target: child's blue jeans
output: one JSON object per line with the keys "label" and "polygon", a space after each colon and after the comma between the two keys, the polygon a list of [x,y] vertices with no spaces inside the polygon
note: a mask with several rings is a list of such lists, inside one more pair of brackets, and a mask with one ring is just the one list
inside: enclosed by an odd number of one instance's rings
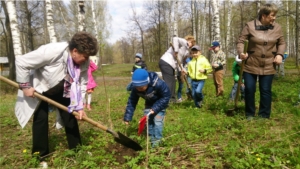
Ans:
{"label": "child's blue jeans", "polygon": [[[163,134],[162,136],[164,122],[165,110],[163,110],[157,113],[158,114],[153,114],[149,115],[148,123],[148,127],[150,139],[150,141],[152,145],[153,146],[159,143],[163,136]],[[147,115],[149,113],[150,109],[144,109],[144,115]]]}
{"label": "child's blue jeans", "polygon": [[199,102],[203,100],[204,97],[202,91],[203,88],[205,83],[205,80],[196,80],[198,81],[192,80],[192,94],[194,101],[196,107],[200,107]]}
{"label": "child's blue jeans", "polygon": [[[234,82],[234,84],[231,91],[229,98],[231,100],[235,100],[235,98],[237,91],[238,86],[238,82]],[[245,87],[246,86],[240,86],[241,98],[242,99],[244,99],[245,95],[244,97],[245,93],[244,95]]]}

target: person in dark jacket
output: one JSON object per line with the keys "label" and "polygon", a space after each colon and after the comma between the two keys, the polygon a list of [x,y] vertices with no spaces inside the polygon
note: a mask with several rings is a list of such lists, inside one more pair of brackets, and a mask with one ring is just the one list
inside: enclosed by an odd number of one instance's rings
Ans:
{"label": "person in dark jacket", "polygon": [[135,58],[135,63],[132,69],[132,72],[131,73],[132,75],[135,70],[140,68],[143,69],[147,70],[147,66],[145,62],[145,61],[142,60],[142,54],[138,53],[136,53]]}
{"label": "person in dark jacket", "polygon": [[162,138],[163,126],[164,122],[164,118],[168,105],[171,95],[169,88],[163,80],[161,80],[155,72],[148,72],[143,69],[138,69],[133,72],[132,78],[132,82],[133,88],[130,95],[128,99],[126,110],[124,116],[124,121],[127,126],[131,120],[134,114],[135,109],[140,97],[145,98],[145,104],[144,115],[150,113],[148,122],[149,124],[149,134],[152,147],[158,146]]}
{"label": "person in dark jacket", "polygon": [[[142,59],[142,54],[138,53],[136,53],[135,58],[135,63],[132,69],[131,74],[133,74],[133,72],[137,69],[143,69],[147,70],[147,66],[146,64]],[[133,87],[131,83],[129,83],[126,88],[127,91],[131,91]]]}

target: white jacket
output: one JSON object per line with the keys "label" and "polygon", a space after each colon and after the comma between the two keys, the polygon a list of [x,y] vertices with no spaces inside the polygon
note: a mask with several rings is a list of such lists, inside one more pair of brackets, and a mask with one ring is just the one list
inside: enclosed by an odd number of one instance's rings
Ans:
{"label": "white jacket", "polygon": [[[178,66],[177,63],[176,59],[174,57],[175,52],[178,52],[178,59],[182,65],[183,58],[188,55],[189,55],[189,50],[188,43],[185,39],[177,37],[173,37],[173,41],[174,51],[171,46],[161,58],[163,60],[169,64],[169,65],[175,69]],[[180,70],[181,70],[179,66],[178,68]]]}
{"label": "white jacket", "polygon": [[[42,93],[47,91],[58,84],[66,76],[67,70],[67,59],[69,55],[68,44],[67,42],[60,42],[58,43],[52,43],[44,45],[33,51],[24,55],[16,57],[15,61],[16,67],[16,78],[17,82],[21,83],[30,82],[35,89],[38,93]],[[19,89],[18,94],[17,102],[15,108],[15,113],[18,119],[21,126],[24,127],[32,115],[40,100],[36,98],[28,97],[24,96],[22,91]],[[81,88],[81,92],[86,92],[87,76],[87,72],[89,64],[89,61],[87,61],[80,66],[81,71],[80,78]],[[33,71],[33,77],[30,77],[30,72]],[[31,79],[33,78],[33,82]]]}

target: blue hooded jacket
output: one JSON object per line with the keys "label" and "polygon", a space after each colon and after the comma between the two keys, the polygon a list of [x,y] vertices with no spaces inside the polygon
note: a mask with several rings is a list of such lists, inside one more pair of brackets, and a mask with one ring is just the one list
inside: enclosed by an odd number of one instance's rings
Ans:
{"label": "blue hooded jacket", "polygon": [[148,72],[150,82],[148,83],[148,87],[145,92],[140,92],[134,88],[132,90],[127,103],[126,111],[124,115],[124,121],[131,121],[134,114],[135,109],[140,97],[144,98],[145,100],[145,108],[147,109],[151,109],[156,113],[157,113],[167,108],[168,106],[169,101],[171,97],[171,93],[168,87],[164,81],[158,77],[158,75],[154,72]]}

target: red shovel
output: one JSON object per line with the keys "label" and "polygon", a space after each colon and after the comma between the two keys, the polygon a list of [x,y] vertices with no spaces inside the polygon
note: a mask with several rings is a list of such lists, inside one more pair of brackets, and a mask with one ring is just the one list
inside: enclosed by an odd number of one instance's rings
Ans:
{"label": "red shovel", "polygon": [[145,127],[146,121],[147,123],[147,118],[149,117],[150,113],[148,113],[148,114],[142,117],[139,121],[138,136],[140,136],[140,135],[143,131]]}

